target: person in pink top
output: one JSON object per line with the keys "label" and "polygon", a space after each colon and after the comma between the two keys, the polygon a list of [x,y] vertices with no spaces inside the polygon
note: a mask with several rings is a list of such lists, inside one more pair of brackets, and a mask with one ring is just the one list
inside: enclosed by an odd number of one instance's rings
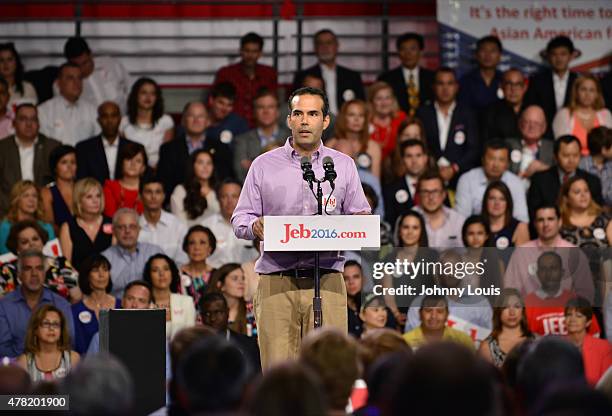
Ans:
{"label": "person in pink top", "polygon": [[10,92],[8,82],[0,76],[0,139],[1,139],[10,135],[14,133],[13,124],[14,115],[9,109],[8,104],[10,97]]}

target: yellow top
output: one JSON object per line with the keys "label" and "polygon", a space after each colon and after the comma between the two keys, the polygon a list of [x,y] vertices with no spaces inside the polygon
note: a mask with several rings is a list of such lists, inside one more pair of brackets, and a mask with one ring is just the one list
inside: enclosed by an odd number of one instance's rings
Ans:
{"label": "yellow top", "polygon": [[[466,334],[458,330],[446,326],[441,340],[456,342],[464,345],[471,350],[475,350],[474,344],[471,338]],[[427,343],[427,341],[424,336],[421,326],[418,327],[404,334],[403,336],[406,342],[415,350]]]}

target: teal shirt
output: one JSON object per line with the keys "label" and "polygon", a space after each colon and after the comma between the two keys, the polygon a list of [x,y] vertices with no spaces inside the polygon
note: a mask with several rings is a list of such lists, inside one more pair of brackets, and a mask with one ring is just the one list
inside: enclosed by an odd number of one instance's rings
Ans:
{"label": "teal shirt", "polygon": [[[6,219],[0,222],[0,255],[10,252],[6,245],[7,241],[12,225],[13,224]],[[51,224],[42,221],[38,221],[38,224],[48,233],[49,241],[56,238],[53,227]]]}

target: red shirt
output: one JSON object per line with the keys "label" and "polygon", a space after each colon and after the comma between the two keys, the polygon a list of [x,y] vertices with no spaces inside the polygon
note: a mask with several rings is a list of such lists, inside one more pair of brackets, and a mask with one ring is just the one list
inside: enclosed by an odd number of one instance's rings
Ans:
{"label": "red shirt", "polygon": [[106,180],[103,186],[105,202],[104,215],[112,218],[115,212],[120,208],[131,208],[136,210],[141,215],[143,211],[143,205],[140,199],[139,200],[138,190],[130,190],[122,187],[119,180]]}
{"label": "red shirt", "polygon": [[[559,297],[543,299],[539,297],[533,292],[525,297],[526,313],[529,327],[532,332],[539,335],[567,335],[567,331],[564,314],[565,306],[568,300],[576,296],[572,291],[564,290]],[[591,335],[599,335],[600,331],[600,327],[594,315],[587,332]]]}
{"label": "red shirt", "polygon": [[255,77],[251,80],[245,72],[241,63],[239,63],[223,67],[218,70],[215,79],[215,85],[225,81],[233,84],[236,90],[236,95],[233,111],[245,118],[249,123],[250,128],[254,126],[253,101],[259,90],[264,87],[275,92],[277,87],[277,71],[272,67],[260,64],[256,64],[255,73]]}
{"label": "red shirt", "polygon": [[595,386],[599,380],[612,364],[612,347],[609,341],[600,339],[588,335],[583,339],[582,353],[585,371],[585,376],[590,385]]}
{"label": "red shirt", "polygon": [[386,158],[395,148],[398,132],[399,125],[407,116],[403,111],[399,111],[395,117],[391,121],[390,126],[381,126],[371,122],[370,132],[371,130],[370,139],[381,144],[382,158]]}

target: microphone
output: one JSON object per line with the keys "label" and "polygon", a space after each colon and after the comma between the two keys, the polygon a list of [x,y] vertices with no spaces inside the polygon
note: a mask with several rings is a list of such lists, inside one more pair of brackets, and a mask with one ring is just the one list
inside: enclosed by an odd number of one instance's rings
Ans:
{"label": "microphone", "polygon": [[313,183],[316,179],[315,174],[313,170],[312,171],[312,166],[310,158],[307,156],[303,156],[301,159],[301,167],[303,174],[303,180],[307,181],[310,184],[311,188]]}
{"label": "microphone", "polygon": [[325,177],[324,175],[325,180],[329,181],[331,186],[332,190],[336,188],[334,182],[337,177],[337,174],[334,168],[334,163],[332,158],[328,156],[327,156],[323,158],[323,166],[325,173]]}

